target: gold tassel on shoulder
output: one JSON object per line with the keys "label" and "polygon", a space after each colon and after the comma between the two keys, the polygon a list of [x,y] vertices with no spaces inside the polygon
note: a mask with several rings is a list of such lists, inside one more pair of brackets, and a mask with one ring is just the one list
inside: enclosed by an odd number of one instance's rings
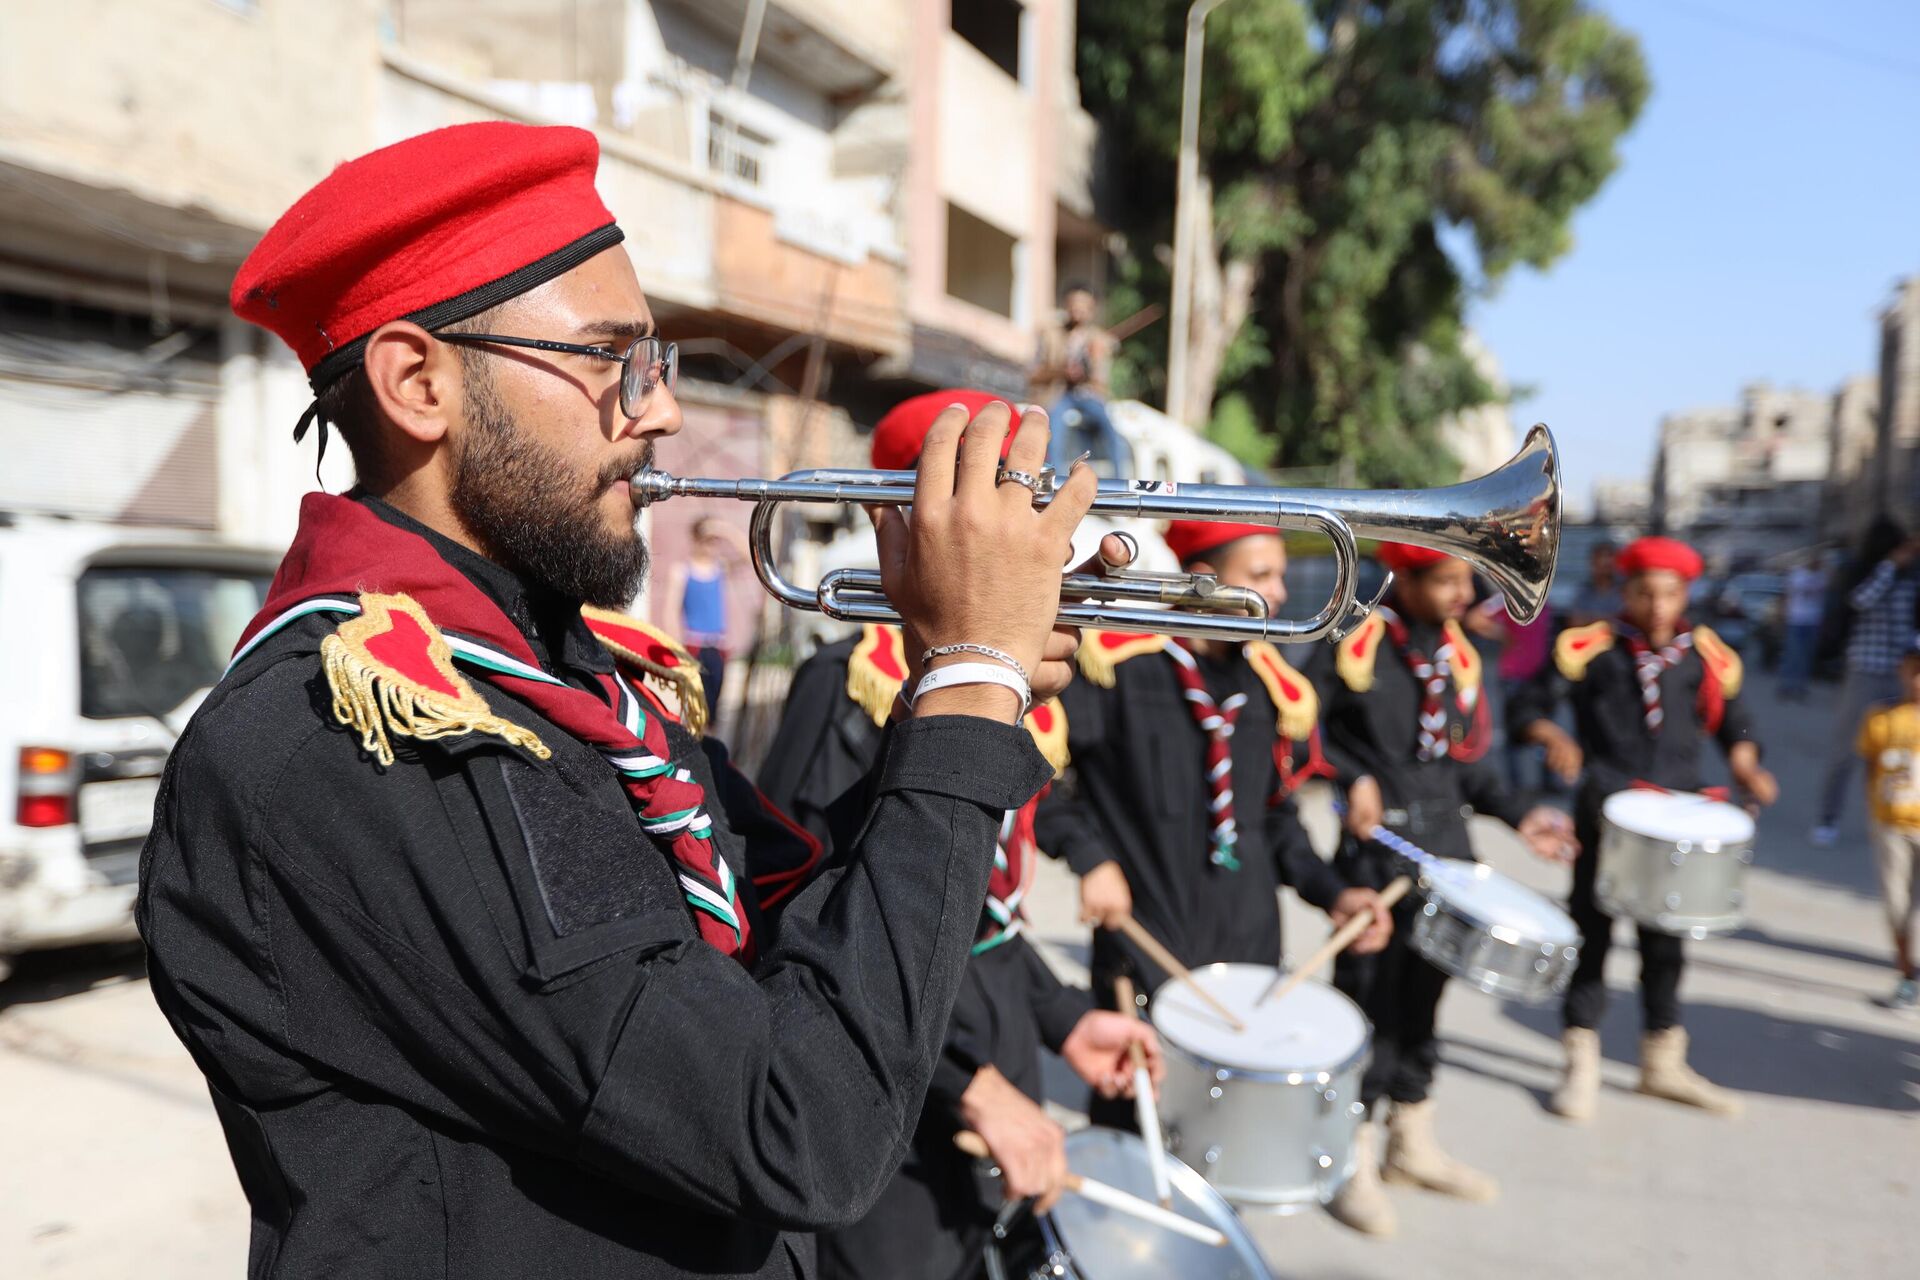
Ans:
{"label": "gold tassel on shoulder", "polygon": [[490,734],[546,760],[551,753],[534,733],[494,715],[482,695],[453,667],[451,649],[417,603],[406,595],[362,595],[362,613],[322,640],[320,651],[336,720],[359,734],[362,747],[386,767],[394,763],[392,736],[429,740],[475,732]]}

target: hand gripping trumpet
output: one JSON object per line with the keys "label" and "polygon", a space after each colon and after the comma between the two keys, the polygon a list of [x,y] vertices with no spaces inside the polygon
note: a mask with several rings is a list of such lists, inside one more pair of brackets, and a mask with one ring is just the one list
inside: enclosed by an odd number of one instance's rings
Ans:
{"label": "hand gripping trumpet", "polygon": [[[1379,602],[1358,601],[1359,538],[1414,544],[1467,560],[1504,594],[1507,611],[1518,623],[1531,622],[1544,606],[1560,539],[1561,489],[1556,447],[1546,426],[1535,425],[1514,458],[1485,477],[1428,490],[1326,490],[1102,479],[1090,512],[1118,518],[1230,521],[1321,533],[1331,542],[1336,572],[1331,598],[1313,617],[1298,621],[1268,617],[1264,601],[1251,591],[1225,586],[1209,575],[1117,570],[1063,575],[1060,624],[1205,639],[1301,643],[1346,634]],[[784,605],[854,622],[898,622],[877,570],[840,569],[827,573],[813,589],[792,582],[782,574],[772,545],[776,513],[783,502],[911,506],[916,475],[911,471],[821,469],[795,472],[777,480],[682,478],[646,467],[630,480],[636,504],[648,505],[681,495],[755,502],[749,537],[752,562],[761,584]],[[1034,503],[1048,504],[1058,483],[1050,470],[1041,476]]]}

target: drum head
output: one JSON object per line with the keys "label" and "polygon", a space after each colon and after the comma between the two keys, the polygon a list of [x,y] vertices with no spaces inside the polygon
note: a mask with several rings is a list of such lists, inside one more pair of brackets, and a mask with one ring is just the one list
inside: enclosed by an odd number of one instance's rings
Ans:
{"label": "drum head", "polygon": [[[1221,1231],[1229,1242],[1224,1248],[1201,1243],[1070,1193],[1062,1197],[1050,1215],[1052,1228],[1072,1260],[1076,1273],[1091,1280],[1275,1280],[1230,1205],[1198,1174],[1169,1154],[1167,1164],[1175,1213]],[[1146,1144],[1136,1135],[1095,1127],[1071,1134],[1066,1142],[1069,1165],[1074,1172],[1153,1202],[1154,1188]]]}
{"label": "drum head", "polygon": [[1162,1036],[1203,1061],[1246,1071],[1277,1073],[1334,1071],[1354,1059],[1368,1044],[1369,1030],[1362,1010],[1342,993],[1320,982],[1307,981],[1282,998],[1256,1004],[1280,973],[1270,965],[1216,964],[1194,971],[1194,979],[1245,1023],[1246,1031],[1236,1031],[1182,979],[1170,980],[1154,995],[1151,1018]]}
{"label": "drum head", "polygon": [[1498,934],[1505,930],[1513,934],[1502,941],[1525,941],[1562,946],[1577,946],[1581,940],[1578,928],[1568,914],[1544,896],[1485,865],[1462,861],[1445,861],[1422,869],[1422,888],[1430,898],[1438,898],[1462,915]]}
{"label": "drum head", "polygon": [[1613,794],[1602,805],[1603,820],[1628,832],[1668,843],[1692,840],[1696,845],[1711,842],[1726,845],[1751,842],[1756,828],[1752,817],[1736,806],[1692,793],[1669,793],[1645,790],[1628,790]]}

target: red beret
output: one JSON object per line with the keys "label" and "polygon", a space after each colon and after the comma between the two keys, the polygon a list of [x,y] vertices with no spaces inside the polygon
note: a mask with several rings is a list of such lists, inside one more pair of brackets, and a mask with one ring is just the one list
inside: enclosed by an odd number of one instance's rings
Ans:
{"label": "red beret", "polygon": [[872,465],[879,470],[905,470],[916,466],[926,436],[938,414],[956,403],[966,406],[970,419],[991,403],[1006,403],[1012,412],[1012,425],[1002,450],[1003,459],[1018,429],[1020,418],[1018,406],[1002,397],[979,391],[963,389],[948,389],[916,396],[902,402],[886,413],[875,427],[871,443]]}
{"label": "red beret", "polygon": [[1185,565],[1240,538],[1260,535],[1279,536],[1280,530],[1275,527],[1241,523],[1194,521],[1176,521],[1171,523],[1165,533],[1164,540],[1180,564]]}
{"label": "red beret", "polygon": [[1399,575],[1410,575],[1439,564],[1451,558],[1446,553],[1428,548],[1401,543],[1382,542],[1376,546],[1375,557],[1382,565]]}
{"label": "red beret", "polygon": [[429,329],[451,324],[545,283],[621,240],[621,232],[594,187],[599,142],[582,129],[487,122],[452,126],[416,136],[342,164],[300,199],[272,226],[242,265],[232,285],[231,304],[238,315],[278,334],[298,355],[316,391],[358,365],[368,333],[386,323],[405,318]]}
{"label": "red beret", "polygon": [[1703,573],[1704,563],[1698,552],[1684,542],[1667,537],[1647,536],[1630,543],[1617,557],[1616,564],[1619,572],[1629,577],[1655,570],[1669,570],[1690,582]]}

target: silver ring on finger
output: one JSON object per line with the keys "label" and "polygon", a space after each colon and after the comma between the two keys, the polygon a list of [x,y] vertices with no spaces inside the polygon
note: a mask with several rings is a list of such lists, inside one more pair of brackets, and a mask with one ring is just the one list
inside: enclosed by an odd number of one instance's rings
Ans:
{"label": "silver ring on finger", "polygon": [[996,485],[1011,482],[1019,484],[1028,489],[1036,498],[1045,492],[1043,479],[1029,472],[1004,466],[997,472]]}

